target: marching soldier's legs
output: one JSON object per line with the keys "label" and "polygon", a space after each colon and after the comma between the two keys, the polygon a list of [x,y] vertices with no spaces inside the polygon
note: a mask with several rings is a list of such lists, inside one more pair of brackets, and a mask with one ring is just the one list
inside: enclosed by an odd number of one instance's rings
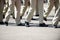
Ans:
{"label": "marching soldier's legs", "polygon": [[20,16],[22,20],[22,17],[24,14],[27,8],[27,6],[25,6],[21,15]]}
{"label": "marching soldier's legs", "polygon": [[5,22],[6,26],[8,26],[8,22],[11,14],[10,11],[11,13],[10,8],[8,8],[8,12],[7,10],[5,17]]}
{"label": "marching soldier's legs", "polygon": [[48,9],[48,12],[44,14],[46,15],[43,17],[47,18],[47,17],[51,11],[53,7],[53,5],[50,5]]}
{"label": "marching soldier's legs", "polygon": [[3,13],[4,3],[5,1],[4,0],[0,0],[0,24],[3,24]]}
{"label": "marching soldier's legs", "polygon": [[10,13],[11,15],[10,11],[11,13],[10,6],[7,11],[5,16],[6,22],[8,22],[10,17]]}
{"label": "marching soldier's legs", "polygon": [[[21,4],[20,0],[15,1],[17,0],[10,0],[9,3],[9,8],[6,14],[5,20],[5,24],[8,26],[8,22],[12,11],[11,10],[12,6],[14,6],[15,4],[17,11],[16,16],[15,21],[16,19],[16,23],[18,26],[21,25],[20,22],[20,10]],[[19,3],[19,4],[18,5],[18,3]]]}
{"label": "marching soldier's legs", "polygon": [[44,18],[45,21],[47,21],[47,18],[51,11],[54,5],[55,7],[55,13],[58,7],[57,5],[58,5],[56,1],[57,0],[50,0],[50,5],[49,5],[47,13],[45,13]]}
{"label": "marching soldier's legs", "polygon": [[34,12],[33,8],[32,10],[31,8],[28,12],[28,14],[27,18],[25,22],[27,27],[31,26],[29,24],[29,23],[31,20],[33,16]]}
{"label": "marching soldier's legs", "polygon": [[25,6],[21,15],[21,18],[23,16],[26,10],[29,5],[30,1],[29,0],[25,0],[25,2],[24,6]]}
{"label": "marching soldier's legs", "polygon": [[34,9],[31,9],[27,12],[29,12],[27,18],[27,22],[30,22],[32,18],[34,13]]}
{"label": "marching soldier's legs", "polygon": [[30,22],[33,16],[34,12],[36,9],[36,0],[30,0],[31,4],[30,5],[30,10],[29,8],[27,19],[25,23],[26,23],[26,26],[29,26],[29,22]]}
{"label": "marching soldier's legs", "polygon": [[[10,1],[8,0],[6,0],[6,3],[4,11],[5,11],[4,14],[5,15],[9,7],[9,5]],[[15,19],[14,14],[14,5],[11,4],[10,12],[14,19]]]}
{"label": "marching soldier's legs", "polygon": [[47,25],[43,22],[43,0],[38,0],[38,7],[39,19],[39,26],[45,27],[43,26],[49,26]]}
{"label": "marching soldier's legs", "polygon": [[59,0],[55,0],[55,4],[54,2],[55,8],[55,13],[56,13],[52,21],[54,26],[57,28],[57,25],[60,19],[60,11],[59,4]]}
{"label": "marching soldier's legs", "polygon": [[8,10],[9,6],[9,0],[5,0],[6,4],[4,6],[3,14],[3,18],[5,18],[5,15]]}
{"label": "marching soldier's legs", "polygon": [[8,11],[8,7],[7,6],[4,10],[3,14],[4,18],[3,16],[4,19],[7,11]]}
{"label": "marching soldier's legs", "polygon": [[54,5],[54,0],[50,0],[50,4],[48,8],[48,11],[49,12],[45,13],[44,17],[47,18],[47,17],[51,11]]}
{"label": "marching soldier's legs", "polygon": [[51,11],[54,5],[55,7],[55,13],[58,8],[59,2],[59,0],[50,0],[50,4],[48,8],[48,12],[46,14],[45,12],[44,19],[44,20],[48,20],[46,19],[47,17]]}
{"label": "marching soldier's legs", "polygon": [[20,14],[21,2],[20,0],[16,0],[15,3],[15,5],[17,10],[16,19],[15,18],[16,22],[17,26],[20,22]]}
{"label": "marching soldier's legs", "polygon": [[60,9],[58,9],[52,21],[54,26],[58,27],[57,26],[60,19]]}
{"label": "marching soldier's legs", "polygon": [[38,9],[38,0],[36,0],[36,14],[34,15],[39,16]]}
{"label": "marching soldier's legs", "polygon": [[8,0],[9,4],[9,7],[6,13],[5,18],[5,22],[6,26],[8,26],[8,22],[11,14],[11,8],[13,4],[14,6],[15,3],[12,4],[12,1],[10,0]]}
{"label": "marching soldier's legs", "polygon": [[38,7],[39,19],[39,23],[43,23],[43,0],[38,0]]}
{"label": "marching soldier's legs", "polygon": [[21,23],[20,14],[21,5],[21,1],[20,0],[16,0],[15,3],[15,7],[16,5],[17,12],[15,20],[16,20],[16,25],[19,26],[23,26],[25,25]]}
{"label": "marching soldier's legs", "polygon": [[10,10],[11,10],[11,14],[13,18],[14,20],[15,18],[14,14],[15,16],[14,11],[14,5],[12,3]]}
{"label": "marching soldier's legs", "polygon": [[3,24],[3,6],[0,6],[0,24]]}

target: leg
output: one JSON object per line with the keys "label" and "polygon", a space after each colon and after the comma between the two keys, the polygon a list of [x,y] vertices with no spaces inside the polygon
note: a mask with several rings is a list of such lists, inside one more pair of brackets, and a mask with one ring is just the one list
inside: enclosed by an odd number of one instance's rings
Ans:
{"label": "leg", "polygon": [[30,5],[30,9],[29,9],[27,18],[26,22],[27,26],[29,26],[29,22],[30,22],[33,16],[34,12],[36,9],[36,0],[30,0],[31,4]]}
{"label": "leg", "polygon": [[50,0],[50,4],[48,8],[48,11],[49,12],[45,13],[44,17],[47,18],[47,17],[51,11],[54,5],[54,0]]}
{"label": "leg", "polygon": [[4,6],[3,14],[3,18],[5,18],[5,15],[8,10],[9,6],[9,4],[8,0],[5,0],[6,4]]}
{"label": "leg", "polygon": [[25,6],[21,15],[21,18],[23,16],[29,4],[27,4],[31,2],[29,0],[25,0],[25,2],[24,6]]}
{"label": "leg", "polygon": [[60,9],[58,9],[52,21],[53,25],[55,25],[56,28],[57,26],[57,25],[60,19]]}
{"label": "leg", "polygon": [[3,24],[3,12],[4,4],[3,0],[1,0],[0,3],[0,24]]}
{"label": "leg", "polygon": [[5,18],[5,22],[6,26],[8,26],[8,22],[11,14],[10,11],[11,13],[11,6],[12,8],[11,4],[12,6],[12,1],[10,0],[8,0],[9,6],[9,7],[6,13]]}
{"label": "leg", "polygon": [[36,0],[36,16],[39,16],[38,9],[38,0]]}
{"label": "leg", "polygon": [[10,10],[11,10],[11,14],[13,18],[14,20],[15,18],[14,14],[15,16],[14,11],[14,5],[12,3]]}
{"label": "leg", "polygon": [[39,10],[38,8],[39,18],[39,26],[43,26],[41,27],[47,26],[43,21],[43,0],[38,0],[38,6]]}
{"label": "leg", "polygon": [[[21,5],[21,1],[19,0],[15,0],[15,5],[17,10],[16,19],[15,18],[17,26],[22,26],[20,25],[24,26],[25,25],[21,24],[20,19],[20,13]],[[18,5],[18,3],[19,3],[19,4]]]}

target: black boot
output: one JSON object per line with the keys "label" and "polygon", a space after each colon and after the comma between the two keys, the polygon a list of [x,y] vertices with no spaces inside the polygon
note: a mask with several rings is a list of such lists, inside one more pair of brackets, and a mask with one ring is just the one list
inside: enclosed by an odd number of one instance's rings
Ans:
{"label": "black boot", "polygon": [[5,22],[5,25],[8,26],[8,22]]}
{"label": "black boot", "polygon": [[55,28],[57,28],[57,25],[54,25]]}
{"label": "black boot", "polygon": [[47,18],[43,17],[46,22],[47,20]]}
{"label": "black boot", "polygon": [[30,27],[29,22],[25,22],[25,26],[28,27]]}
{"label": "black boot", "polygon": [[14,15],[13,18],[14,19],[15,19]]}
{"label": "black boot", "polygon": [[60,24],[58,27],[58,20],[56,24],[53,24],[53,27],[56,28],[60,28]]}
{"label": "black boot", "polygon": [[0,22],[1,25],[5,24],[3,23],[5,22]]}
{"label": "black boot", "polygon": [[49,26],[44,23],[40,23],[39,26],[43,27],[47,27]]}
{"label": "black boot", "polygon": [[25,26],[25,24],[21,23],[19,24],[16,25],[18,26]]}
{"label": "black boot", "polygon": [[37,16],[39,16],[39,14],[34,15]]}

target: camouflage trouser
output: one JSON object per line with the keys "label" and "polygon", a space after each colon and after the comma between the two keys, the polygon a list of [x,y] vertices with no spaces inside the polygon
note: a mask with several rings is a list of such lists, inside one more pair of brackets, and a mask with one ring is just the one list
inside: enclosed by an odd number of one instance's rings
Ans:
{"label": "camouflage trouser", "polygon": [[[4,12],[4,16],[8,10],[9,6],[9,0],[5,0],[6,4],[4,7],[3,14]],[[14,18],[14,7],[11,7],[11,13]]]}
{"label": "camouflage trouser", "polygon": [[19,16],[23,16],[27,8],[30,4],[29,5],[30,1],[28,0],[23,0],[25,1],[23,10],[21,15]]}
{"label": "camouflage trouser", "polygon": [[50,0],[50,4],[48,8],[48,12],[45,13],[44,17],[47,17],[51,11],[54,6],[55,6],[55,13],[58,8],[59,0]]}
{"label": "camouflage trouser", "polygon": [[28,12],[27,19],[27,20],[25,21],[30,22],[33,16],[36,9],[36,0],[30,0],[30,7]]}
{"label": "camouflage trouser", "polygon": [[[13,10],[14,8],[15,6],[16,8],[16,10],[17,12],[15,17],[16,23],[17,24],[21,23],[20,22],[20,14],[21,2],[20,0],[9,0],[9,7],[5,17],[5,21],[8,22],[11,14],[11,12],[14,12],[10,10]],[[13,6],[13,9],[12,8]]]}
{"label": "camouflage trouser", "polygon": [[52,21],[53,25],[57,25],[60,19],[60,8],[59,8],[54,16],[53,20]]}

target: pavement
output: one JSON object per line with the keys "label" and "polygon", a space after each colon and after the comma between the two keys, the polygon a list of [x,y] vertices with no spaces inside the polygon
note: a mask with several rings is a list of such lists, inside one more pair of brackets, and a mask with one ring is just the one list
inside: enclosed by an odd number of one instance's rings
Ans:
{"label": "pavement", "polygon": [[[30,25],[32,27],[20,26],[16,26],[15,21],[12,17],[11,19],[10,17],[9,24],[8,26],[4,25],[0,25],[0,40],[60,40],[60,28],[54,28],[52,25],[52,20],[54,16],[54,8],[53,8],[47,19],[49,20],[47,22],[43,21],[50,26],[46,27],[40,27],[38,26],[39,22],[38,18],[40,18],[35,16],[33,17],[37,19],[38,20],[31,20]],[[20,21],[23,23],[25,22],[25,17],[22,17],[24,18]],[[46,7],[48,5],[45,5],[45,9]],[[58,24],[59,26],[60,24],[60,23]]]}

